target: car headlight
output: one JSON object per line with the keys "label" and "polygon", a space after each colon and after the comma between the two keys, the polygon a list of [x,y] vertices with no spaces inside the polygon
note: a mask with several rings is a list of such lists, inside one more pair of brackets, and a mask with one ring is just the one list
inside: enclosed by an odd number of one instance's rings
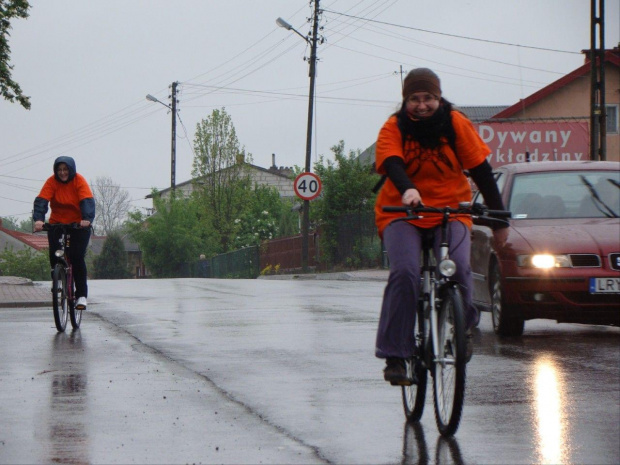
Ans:
{"label": "car headlight", "polygon": [[536,254],[534,255],[521,255],[517,257],[517,262],[518,266],[542,269],[561,268],[572,267],[569,255]]}

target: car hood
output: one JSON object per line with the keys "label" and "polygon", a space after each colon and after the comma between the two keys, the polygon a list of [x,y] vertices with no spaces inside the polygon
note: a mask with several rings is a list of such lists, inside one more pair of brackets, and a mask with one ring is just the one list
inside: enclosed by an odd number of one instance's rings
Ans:
{"label": "car hood", "polygon": [[603,219],[521,220],[511,221],[511,229],[508,242],[516,253],[546,252],[553,253],[596,253],[604,256],[614,252],[620,252],[620,218]]}

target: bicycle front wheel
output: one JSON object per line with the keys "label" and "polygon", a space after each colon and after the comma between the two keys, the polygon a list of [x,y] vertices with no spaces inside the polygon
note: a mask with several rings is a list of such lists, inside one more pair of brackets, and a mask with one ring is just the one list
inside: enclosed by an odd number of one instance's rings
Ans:
{"label": "bicycle front wheel", "polygon": [[464,306],[461,294],[457,287],[451,286],[440,291],[438,318],[438,348],[439,352],[435,354],[433,388],[436,425],[443,436],[452,436],[458,428],[461,417],[464,400],[466,369],[466,346],[465,335]]}
{"label": "bicycle front wheel", "polygon": [[63,265],[56,265],[53,270],[52,281],[53,311],[55,324],[58,331],[60,332],[64,332],[67,324],[68,316],[68,306],[66,282],[66,274]]}

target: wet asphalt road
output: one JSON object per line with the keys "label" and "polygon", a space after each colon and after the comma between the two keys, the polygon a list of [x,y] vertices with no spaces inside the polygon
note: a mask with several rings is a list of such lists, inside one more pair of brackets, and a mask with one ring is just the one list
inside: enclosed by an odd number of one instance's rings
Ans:
{"label": "wet asphalt road", "polygon": [[492,333],[489,314],[485,314],[476,337],[476,352],[468,368],[466,403],[460,428],[454,440],[441,440],[434,424],[431,390],[420,426],[405,425],[399,390],[382,381],[382,363],[372,355],[383,282],[232,280],[90,281],[91,304],[80,331],[56,334],[50,308],[0,309],[0,392],[0,463],[389,463],[432,464],[457,463],[480,464],[565,463],[620,464],[620,329],[540,321],[527,323],[524,338],[499,342]]}

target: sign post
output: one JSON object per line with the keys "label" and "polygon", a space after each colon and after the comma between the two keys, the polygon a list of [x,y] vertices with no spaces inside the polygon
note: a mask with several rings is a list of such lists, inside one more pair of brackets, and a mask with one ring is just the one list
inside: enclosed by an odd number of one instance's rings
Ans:
{"label": "sign post", "polygon": [[303,172],[297,176],[294,182],[294,190],[297,196],[303,200],[303,218],[301,235],[302,243],[302,268],[304,273],[308,271],[309,255],[308,237],[309,233],[309,202],[319,196],[321,191],[321,182],[318,176],[310,172]]}

